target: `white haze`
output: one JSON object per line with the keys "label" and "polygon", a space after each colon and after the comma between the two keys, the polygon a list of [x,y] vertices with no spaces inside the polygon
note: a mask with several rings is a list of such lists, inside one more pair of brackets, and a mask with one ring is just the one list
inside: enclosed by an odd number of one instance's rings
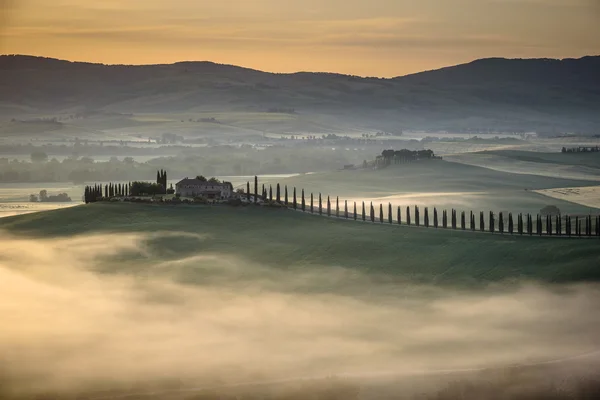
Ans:
{"label": "white haze", "polygon": [[[199,250],[196,255],[157,261],[147,235],[119,234],[52,239],[22,238],[0,233],[0,385],[6,393],[36,393],[51,390],[84,390],[89,388],[174,378],[197,385],[282,379],[297,377],[371,373],[381,371],[406,374],[446,369],[496,367],[518,363],[535,363],[589,353],[600,348],[600,287],[590,284],[556,288],[527,283],[516,286],[497,286],[470,292],[455,289],[417,286],[381,275],[364,275],[340,267],[326,266],[308,271],[267,268],[227,254],[206,254]],[[183,270],[206,275],[206,279],[194,283],[181,281]]]}

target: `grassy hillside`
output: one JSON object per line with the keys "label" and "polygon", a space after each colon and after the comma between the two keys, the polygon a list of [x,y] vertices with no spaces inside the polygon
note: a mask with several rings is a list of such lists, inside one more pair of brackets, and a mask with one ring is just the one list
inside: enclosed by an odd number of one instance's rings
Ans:
{"label": "grassy hillside", "polygon": [[370,170],[340,171],[296,176],[285,180],[285,184],[316,193],[321,192],[325,195],[340,196],[340,199],[373,201],[379,203],[407,206],[415,205],[446,208],[454,208],[461,210],[536,213],[545,205],[553,204],[559,207],[563,213],[589,213],[589,208],[564,201],[550,199],[531,191],[535,189],[594,185],[591,181],[564,179],[544,176],[502,172],[480,167],[445,161],[434,160],[391,166],[382,170]]}
{"label": "grassy hillside", "polygon": [[[0,229],[17,234],[38,237],[66,237],[80,234],[126,232],[154,233],[147,243],[148,254],[130,254],[131,259],[140,263],[124,263],[131,273],[152,274],[143,267],[145,257],[170,259],[198,254],[225,254],[270,267],[308,271],[325,267],[344,267],[364,272],[376,278],[380,275],[392,280],[460,286],[520,279],[555,282],[600,281],[600,257],[597,240],[566,240],[523,237],[519,238],[466,232],[456,232],[400,226],[383,226],[359,222],[329,219],[290,211],[250,207],[242,208],[185,206],[172,207],[128,204],[93,204],[61,210],[0,219]],[[207,280],[212,272],[187,266],[169,271],[178,280],[189,283],[201,283]],[[336,282],[322,282],[324,287]]]}
{"label": "grassy hillside", "polygon": [[514,150],[494,150],[445,156],[447,160],[454,161],[470,165],[479,166],[510,173],[528,174],[567,179],[578,179],[600,181],[600,153],[567,153],[553,152],[549,153]]}

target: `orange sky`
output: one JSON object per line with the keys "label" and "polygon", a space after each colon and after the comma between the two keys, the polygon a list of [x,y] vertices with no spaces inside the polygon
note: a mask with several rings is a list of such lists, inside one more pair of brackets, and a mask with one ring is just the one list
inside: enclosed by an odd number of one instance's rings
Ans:
{"label": "orange sky", "polygon": [[600,0],[219,0],[0,0],[3,12],[0,18],[0,53],[40,55],[82,61],[136,64],[167,63],[185,60],[208,60],[245,66],[274,72],[309,71],[328,71],[370,76],[394,76],[464,62],[483,57],[576,57],[600,54]]}

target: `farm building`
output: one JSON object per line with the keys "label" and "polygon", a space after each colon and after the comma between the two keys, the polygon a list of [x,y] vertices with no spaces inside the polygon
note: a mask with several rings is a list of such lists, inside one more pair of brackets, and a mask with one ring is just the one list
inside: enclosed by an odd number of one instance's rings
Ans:
{"label": "farm building", "polygon": [[227,199],[231,198],[234,192],[233,185],[229,182],[213,182],[196,179],[191,179],[187,177],[176,183],[176,193],[184,197],[205,197],[209,199]]}

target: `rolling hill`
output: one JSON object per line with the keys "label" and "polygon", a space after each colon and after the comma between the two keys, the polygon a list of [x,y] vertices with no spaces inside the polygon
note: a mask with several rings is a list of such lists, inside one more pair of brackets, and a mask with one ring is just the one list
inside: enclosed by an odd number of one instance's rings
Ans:
{"label": "rolling hill", "polygon": [[359,170],[346,170],[295,176],[281,181],[289,187],[304,188],[310,197],[310,190],[317,195],[320,191],[324,195],[339,196],[341,200],[373,202],[377,208],[379,203],[386,205],[391,202],[394,208],[399,205],[403,207],[415,205],[469,211],[519,212],[537,214],[541,208],[549,204],[556,205],[564,214],[588,214],[591,208],[561,200],[551,199],[534,192],[532,190],[595,185],[597,181],[570,179],[553,176],[535,175],[535,171],[529,174],[525,168],[518,173],[495,170],[479,166],[441,160],[431,161],[396,165],[380,170],[363,169]]}
{"label": "rolling hill", "polygon": [[309,73],[277,74],[208,62],[183,62],[170,65],[127,66],[80,63],[26,56],[0,56],[0,112],[7,117],[17,117],[34,113],[69,113],[84,110],[97,110],[130,113],[225,112],[231,111],[258,112],[276,108],[285,112],[292,110],[299,115],[322,115],[369,129],[477,129],[557,131],[580,131],[586,133],[597,133],[600,122],[597,111],[600,101],[600,80],[596,71],[600,68],[600,57],[586,57],[579,59],[553,60],[540,59],[530,60],[484,59],[467,64],[390,79],[369,78],[327,73]]}
{"label": "rolling hill", "polygon": [[[149,254],[132,253],[123,260],[138,260],[135,264],[122,262],[122,268],[132,268],[129,272],[140,273],[147,257],[162,259],[190,257],[196,254],[223,254],[268,267],[283,270],[308,272],[325,266],[342,267],[375,276],[384,274],[397,281],[460,287],[475,287],[491,283],[525,279],[545,282],[600,281],[600,256],[597,251],[597,241],[505,236],[374,224],[323,218],[291,211],[250,207],[235,208],[225,207],[181,206],[177,207],[128,204],[99,204],[5,218],[0,220],[0,230],[14,234],[43,238],[69,237],[85,234],[114,233],[154,233],[146,244]],[[218,278],[219,271],[176,267],[168,272],[178,281],[199,284]],[[104,272],[128,273],[124,269]],[[324,287],[333,283],[321,282]]]}

